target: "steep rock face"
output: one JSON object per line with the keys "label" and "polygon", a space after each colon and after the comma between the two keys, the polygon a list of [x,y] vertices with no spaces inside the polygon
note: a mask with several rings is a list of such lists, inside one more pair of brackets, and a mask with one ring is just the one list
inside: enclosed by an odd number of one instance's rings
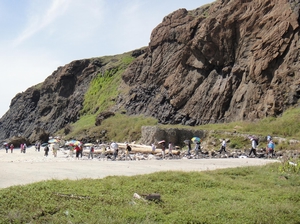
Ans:
{"label": "steep rock face", "polygon": [[23,136],[32,141],[39,140],[40,135],[45,135],[45,133],[54,133],[66,124],[77,120],[78,114],[82,107],[83,98],[91,80],[94,76],[101,65],[94,60],[78,60],[72,62],[64,67],[60,67],[41,84],[27,89],[25,92],[17,94],[11,101],[10,109],[1,119],[0,139],[5,139],[14,136]]}
{"label": "steep rock face", "polygon": [[131,89],[128,95],[123,95],[119,100],[119,104],[123,104],[129,114],[137,114],[141,113],[158,118],[161,123],[179,123],[190,125],[240,120],[253,120],[267,116],[279,115],[290,106],[297,105],[300,97],[300,73],[299,10],[300,0],[266,0],[262,1],[236,0],[222,0],[201,8],[191,11],[180,9],[165,17],[162,22],[153,30],[148,48],[127,70],[123,76],[123,80]]}

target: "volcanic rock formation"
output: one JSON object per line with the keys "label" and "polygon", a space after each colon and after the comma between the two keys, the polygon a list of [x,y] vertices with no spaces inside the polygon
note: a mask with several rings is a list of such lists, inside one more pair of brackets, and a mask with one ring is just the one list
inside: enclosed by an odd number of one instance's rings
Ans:
{"label": "volcanic rock formation", "polygon": [[123,76],[124,82],[131,87],[130,93],[120,100],[125,106],[129,114],[143,113],[158,118],[161,123],[178,123],[190,125],[241,120],[252,120],[281,114],[287,108],[297,104],[300,96],[299,31],[299,0],[266,0],[262,1],[234,0],[223,0],[192,11],[180,9],[165,17],[162,22],[153,30],[150,43],[145,54],[141,56],[131,65]]}
{"label": "volcanic rock formation", "polygon": [[[180,9],[166,16],[163,20],[152,32],[149,46],[142,50],[133,51],[132,56],[137,57],[135,61],[129,66],[123,75],[122,89],[128,90],[117,97],[115,105],[110,112],[117,112],[118,108],[122,108],[122,113],[133,114],[143,114],[157,118],[162,123],[180,123],[186,125],[192,125],[240,120],[252,120],[279,115],[289,107],[299,105],[300,91],[300,73],[299,10],[300,0],[218,0],[213,3],[190,11]],[[20,136],[28,138],[32,141],[38,140],[39,136],[55,132],[78,119],[83,106],[84,96],[93,78],[106,66],[96,59],[75,60],[69,64],[59,68],[42,83],[29,88],[25,92],[17,94],[11,101],[10,109],[0,120],[0,139],[5,139],[14,136]]]}

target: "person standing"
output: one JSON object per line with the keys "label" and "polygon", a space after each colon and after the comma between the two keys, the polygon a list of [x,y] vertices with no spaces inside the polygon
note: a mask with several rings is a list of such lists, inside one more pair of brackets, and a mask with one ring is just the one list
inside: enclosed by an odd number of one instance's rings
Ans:
{"label": "person standing", "polygon": [[113,160],[117,160],[116,159],[118,155],[118,144],[114,142],[113,141],[110,147],[112,150],[113,148]]}
{"label": "person standing", "polygon": [[76,154],[76,158],[79,159],[80,150],[81,150],[79,146],[80,145],[76,145],[75,148]]}
{"label": "person standing", "polygon": [[74,150],[74,146],[69,146],[69,157],[73,157]]}
{"label": "person standing", "polygon": [[195,157],[198,158],[199,158],[200,146],[201,148],[200,144],[199,140],[198,142],[197,140],[195,147]]}
{"label": "person standing", "polygon": [[39,151],[38,152],[40,151],[40,144],[38,140],[35,144],[35,151]]}
{"label": "person standing", "polygon": [[156,147],[154,143],[153,142],[151,146],[152,152],[153,155],[156,149]]}
{"label": "person standing", "polygon": [[59,145],[58,144],[54,144],[52,147],[54,157],[57,157],[57,152],[59,148]]}
{"label": "person standing", "polygon": [[172,142],[169,142],[168,149],[169,147],[169,157],[170,157],[174,158],[173,157],[172,151],[174,147],[173,146]]}
{"label": "person standing", "polygon": [[43,155],[47,157],[48,156],[49,148],[47,144],[44,149],[45,154]]}
{"label": "person standing", "polygon": [[23,153],[26,153],[26,150],[27,146],[25,142],[23,145]]}
{"label": "person standing", "polygon": [[13,153],[14,147],[14,145],[12,143],[10,146],[11,153]]}
{"label": "person standing", "polygon": [[251,137],[250,139],[251,143],[251,147],[252,145],[249,155],[249,157],[252,153],[252,151],[254,155],[257,156],[256,149],[257,145],[256,141],[254,137]]}
{"label": "person standing", "polygon": [[188,140],[188,145],[187,143],[188,149],[187,155],[190,156],[191,154],[191,150],[192,150],[191,146],[191,142],[192,141]]}
{"label": "person standing", "polygon": [[126,161],[127,157],[131,160],[133,159],[130,157],[130,153],[132,150],[131,146],[129,146],[128,142],[126,145],[126,152],[125,159]]}
{"label": "person standing", "polygon": [[88,154],[88,159],[91,159],[89,158],[93,159],[94,148],[93,144],[91,147],[90,145],[89,156]]}
{"label": "person standing", "polygon": [[24,146],[21,142],[20,147],[20,153],[23,153],[24,147]]}
{"label": "person standing", "polygon": [[9,146],[7,145],[9,144],[5,144],[6,153],[8,153]]}
{"label": "person standing", "polygon": [[220,155],[223,151],[226,153],[226,141],[224,138],[222,141],[221,147],[219,151]]}
{"label": "person standing", "polygon": [[271,157],[275,156],[274,155],[275,144],[274,143],[272,140],[270,140],[267,145],[267,155],[269,159],[271,153]]}
{"label": "person standing", "polygon": [[81,159],[83,155],[83,144],[79,144],[80,151],[79,152]]}
{"label": "person standing", "polygon": [[165,142],[163,142],[161,143],[162,147],[162,157],[164,160],[165,156],[165,148],[166,150]]}

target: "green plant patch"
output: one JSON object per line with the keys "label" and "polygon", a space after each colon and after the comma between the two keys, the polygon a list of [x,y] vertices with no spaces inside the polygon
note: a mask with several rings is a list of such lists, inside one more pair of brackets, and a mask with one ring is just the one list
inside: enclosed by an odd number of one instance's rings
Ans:
{"label": "green plant patch", "polygon": [[107,63],[97,75],[91,82],[89,88],[85,94],[83,105],[83,109],[81,111],[80,115],[91,114],[98,114],[103,111],[107,110],[115,104],[115,100],[119,93],[119,89],[121,81],[121,76],[122,74],[128,66],[134,59],[129,53],[124,53],[124,54],[112,57],[105,57],[98,59],[104,62],[102,63]]}
{"label": "green plant patch", "polygon": [[141,137],[141,130],[142,126],[156,125],[157,124],[157,120],[156,119],[151,117],[147,117],[143,115],[134,115],[130,116],[123,114],[116,114],[116,115],[109,118],[103,121],[102,124],[96,129],[106,130],[107,132],[107,138],[110,140],[119,141],[117,142],[125,141],[130,142],[134,141],[138,141]]}
{"label": "green plant patch", "polygon": [[[294,173],[289,173],[287,179],[278,169],[280,163],[276,163],[265,166],[237,168],[202,172],[162,172],[128,177],[122,176],[107,177],[103,179],[86,179],[74,181],[68,180],[59,181],[55,180],[41,182],[23,186],[16,186],[0,190],[0,223],[252,223],[300,223],[300,176]],[[158,193],[162,196],[160,201],[146,201],[133,198],[133,193],[143,194]]]}

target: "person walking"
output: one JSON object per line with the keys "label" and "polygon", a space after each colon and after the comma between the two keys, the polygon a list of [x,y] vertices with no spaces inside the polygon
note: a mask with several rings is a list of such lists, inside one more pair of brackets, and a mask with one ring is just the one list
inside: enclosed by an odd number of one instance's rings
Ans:
{"label": "person walking", "polygon": [[254,155],[257,156],[256,150],[257,146],[257,143],[254,137],[252,137],[250,138],[251,144],[251,149],[249,155],[249,157],[252,153],[252,151]]}
{"label": "person walking", "polygon": [[8,153],[9,146],[7,145],[9,144],[5,144],[6,153]]}
{"label": "person walking", "polygon": [[224,138],[222,141],[221,147],[219,151],[220,155],[223,151],[226,153],[226,141]]}
{"label": "person walking", "polygon": [[128,142],[126,145],[126,152],[125,159],[126,161],[128,157],[131,161],[133,159],[130,157],[130,153],[132,150],[131,146],[129,146]]}

